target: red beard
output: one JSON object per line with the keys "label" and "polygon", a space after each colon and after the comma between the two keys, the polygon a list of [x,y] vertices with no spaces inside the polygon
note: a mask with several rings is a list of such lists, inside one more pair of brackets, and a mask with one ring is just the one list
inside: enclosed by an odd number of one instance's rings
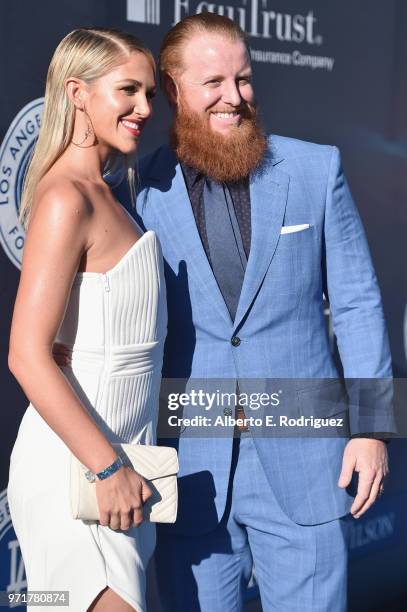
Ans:
{"label": "red beard", "polygon": [[242,117],[240,125],[230,129],[229,135],[225,136],[216,132],[210,128],[208,118],[186,108],[182,103],[177,111],[171,131],[171,143],[180,161],[185,164],[191,166],[209,178],[218,182],[232,183],[247,178],[251,172],[260,166],[266,152],[267,142],[255,108],[248,105],[239,110]]}

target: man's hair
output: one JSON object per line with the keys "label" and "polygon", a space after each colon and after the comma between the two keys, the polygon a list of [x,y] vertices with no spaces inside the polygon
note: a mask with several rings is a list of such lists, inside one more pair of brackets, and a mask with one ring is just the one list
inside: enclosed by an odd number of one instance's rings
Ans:
{"label": "man's hair", "polygon": [[235,41],[242,41],[248,49],[248,40],[246,35],[237,23],[227,17],[218,15],[210,12],[206,12],[187,17],[182,20],[169,30],[163,41],[160,51],[159,58],[159,66],[161,78],[166,74],[172,76],[176,76],[182,69],[182,56],[183,48],[190,39],[197,34],[217,34],[228,37]]}

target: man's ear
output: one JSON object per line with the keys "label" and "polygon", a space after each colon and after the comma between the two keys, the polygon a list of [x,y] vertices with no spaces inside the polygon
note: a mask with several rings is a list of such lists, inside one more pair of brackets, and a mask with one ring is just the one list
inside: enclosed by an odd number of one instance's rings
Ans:
{"label": "man's ear", "polygon": [[86,100],[85,84],[82,80],[74,77],[69,77],[65,82],[65,87],[67,94],[69,98],[76,108],[80,110],[84,110],[85,98]]}
{"label": "man's ear", "polygon": [[178,103],[179,93],[178,85],[170,74],[167,73],[162,76],[162,88],[169,101],[170,105],[175,107]]}

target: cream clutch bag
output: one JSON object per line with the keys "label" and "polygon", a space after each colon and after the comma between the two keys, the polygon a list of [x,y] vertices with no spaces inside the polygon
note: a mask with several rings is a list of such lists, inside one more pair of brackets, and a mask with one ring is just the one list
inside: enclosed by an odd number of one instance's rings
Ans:
{"label": "cream clutch bag", "polygon": [[[122,458],[125,464],[135,469],[147,482],[153,494],[143,506],[143,512],[144,520],[151,522],[174,523],[176,519],[178,495],[177,490],[177,474],[179,469],[176,449],[170,447],[134,444],[123,444],[113,443],[112,446],[116,448],[118,453]],[[96,495],[96,483],[89,482],[85,476],[87,468],[81,464],[77,458],[71,452],[70,476],[70,496],[72,516],[75,519],[90,520],[98,521],[100,517]]]}

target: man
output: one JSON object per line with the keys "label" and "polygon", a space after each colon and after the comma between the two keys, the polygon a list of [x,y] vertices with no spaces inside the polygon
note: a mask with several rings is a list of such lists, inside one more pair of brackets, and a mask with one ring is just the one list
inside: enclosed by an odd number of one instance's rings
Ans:
{"label": "man", "polygon": [[[138,220],[158,233],[165,258],[169,319],[163,374],[166,379],[222,380],[230,392],[267,388],[269,379],[292,380],[290,400],[281,405],[311,416],[347,417],[339,375],[331,355],[323,315],[323,293],[329,299],[344,375],[348,380],[391,378],[391,363],[378,287],[361,222],[344,179],[338,149],[275,136],[264,138],[255,107],[250,59],[243,32],[230,19],[206,13],[186,18],[167,33],[160,54],[161,83],[174,112],[170,146],[162,146],[140,164],[141,185],[137,201]],[[254,427],[224,427],[222,435],[194,436],[190,426],[182,426],[177,444],[180,464],[178,520],[174,526],[159,526],[156,555],[158,585],[164,608],[173,612],[231,612],[242,609],[242,594],[254,565],[264,611],[338,612],[346,609],[346,538],[343,518],[350,511],[356,519],[374,503],[388,470],[385,442],[374,438],[375,432],[393,432],[394,425],[387,401],[365,414],[361,407],[361,384],[351,386],[350,434],[369,438],[289,436],[256,435]],[[358,492],[354,499],[348,488],[354,472],[358,474]],[[250,409],[237,407],[236,416],[249,416]],[[183,418],[194,413],[185,406]],[[221,408],[226,416],[231,414],[230,407]]]}
{"label": "man", "polygon": [[[250,379],[303,379],[303,404],[313,406],[314,416],[333,416],[341,401],[321,402],[324,391],[338,399],[338,373],[331,356],[323,317],[323,292],[329,299],[344,375],[347,379],[391,378],[391,363],[379,293],[362,226],[342,172],[338,149],[274,136],[265,140],[256,112],[249,55],[243,33],[231,20],[208,13],[186,18],[169,32],[160,51],[161,83],[174,112],[170,147],[162,146],[140,164],[141,186],[136,209],[146,228],[157,231],[166,261],[169,325],[163,374],[165,378],[222,379],[237,380],[241,391]],[[264,610],[283,612],[346,610],[346,547],[343,518],[350,511],[358,519],[375,501],[387,471],[386,445],[372,434],[394,430],[388,403],[366,416],[357,405],[351,407],[351,434],[369,433],[370,439],[335,437],[273,437],[242,430],[234,440],[231,427],[228,436],[195,437],[181,427],[178,448],[180,465],[178,521],[174,527],[159,528],[156,560],[159,589],[165,609],[175,612],[241,610],[242,589],[254,565]],[[355,470],[359,475],[356,499],[346,489]]]}

